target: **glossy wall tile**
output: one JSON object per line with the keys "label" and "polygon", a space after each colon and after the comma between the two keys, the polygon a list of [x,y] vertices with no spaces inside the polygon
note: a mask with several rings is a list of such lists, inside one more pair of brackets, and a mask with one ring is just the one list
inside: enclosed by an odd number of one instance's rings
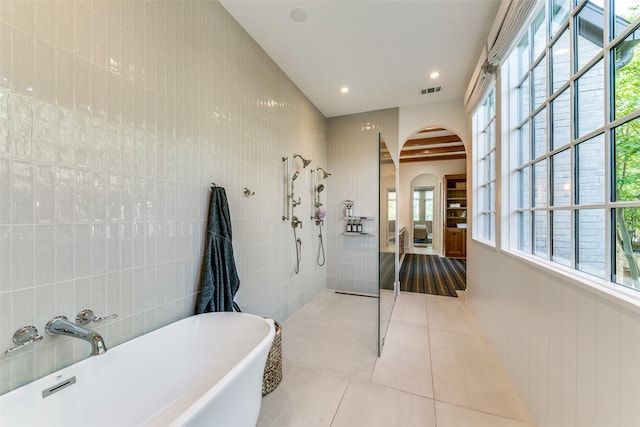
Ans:
{"label": "glossy wall tile", "polygon": [[[294,275],[295,251],[291,226],[280,220],[283,195],[281,158],[298,151],[321,165],[327,165],[326,119],[216,1],[0,1],[0,352],[12,346],[12,333],[21,326],[34,324],[42,335],[47,320],[56,315],[75,316],[81,309],[92,308],[99,316],[118,312],[119,318],[97,327],[110,347],[193,313],[203,250],[210,181],[226,187],[233,224],[235,254],[242,285],[236,299],[243,310],[283,321],[326,287],[327,268],[315,265],[316,232],[311,226],[302,229],[303,259],[300,275]],[[89,355],[85,344],[60,337],[46,337],[39,345],[0,358],[0,394]],[[301,176],[302,199],[309,197],[310,176]],[[241,195],[244,186],[256,192],[252,198]]]}
{"label": "glossy wall tile", "polygon": [[[328,199],[329,203],[328,218],[330,225],[328,239],[329,250],[327,259],[329,266],[328,288],[351,292],[378,295],[378,238],[377,232],[379,181],[378,161],[379,155],[379,133],[388,141],[397,144],[398,134],[399,110],[395,108],[330,118],[328,119],[329,169],[338,179],[333,180]],[[376,219],[365,224],[374,235],[368,236],[344,235],[346,225],[344,200],[354,200],[354,216],[374,217]]]}

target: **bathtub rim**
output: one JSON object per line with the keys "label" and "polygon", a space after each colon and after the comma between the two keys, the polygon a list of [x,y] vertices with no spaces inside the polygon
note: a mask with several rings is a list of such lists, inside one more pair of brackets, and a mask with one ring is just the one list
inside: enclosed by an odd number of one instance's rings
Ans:
{"label": "bathtub rim", "polygon": [[231,383],[244,369],[249,361],[257,357],[257,354],[264,350],[265,347],[270,347],[275,335],[275,327],[273,319],[268,319],[254,314],[237,312],[211,312],[190,316],[190,318],[201,316],[216,315],[225,314],[231,316],[239,315],[256,318],[266,323],[269,328],[267,335],[248,353],[212,387],[203,394],[197,399],[185,410],[178,417],[171,421],[168,427],[181,426],[199,414],[206,408],[206,404],[213,396],[224,391]]}

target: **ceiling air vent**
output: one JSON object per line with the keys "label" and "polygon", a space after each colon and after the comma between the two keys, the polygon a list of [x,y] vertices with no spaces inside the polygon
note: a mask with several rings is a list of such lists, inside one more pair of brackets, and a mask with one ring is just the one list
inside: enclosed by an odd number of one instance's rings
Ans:
{"label": "ceiling air vent", "polygon": [[441,86],[436,86],[438,87],[432,87],[424,89],[421,90],[421,94],[430,94],[440,92],[442,88]]}

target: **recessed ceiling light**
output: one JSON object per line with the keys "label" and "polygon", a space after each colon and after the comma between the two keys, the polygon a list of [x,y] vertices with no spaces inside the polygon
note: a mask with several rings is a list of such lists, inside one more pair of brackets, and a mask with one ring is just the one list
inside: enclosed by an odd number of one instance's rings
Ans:
{"label": "recessed ceiling light", "polygon": [[340,92],[344,94],[348,93],[349,92],[349,88],[345,86],[343,86],[342,88],[341,86]]}
{"label": "recessed ceiling light", "polygon": [[440,76],[439,72],[435,71],[430,74],[430,78],[434,79]]}
{"label": "recessed ceiling light", "polygon": [[302,22],[306,20],[307,18],[307,13],[306,11],[302,9],[297,8],[292,10],[290,15],[292,20],[296,22]]}

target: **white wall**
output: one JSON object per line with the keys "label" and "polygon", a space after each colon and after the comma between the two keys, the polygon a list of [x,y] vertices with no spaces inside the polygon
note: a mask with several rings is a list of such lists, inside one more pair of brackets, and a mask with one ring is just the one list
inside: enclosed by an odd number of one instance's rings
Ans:
{"label": "white wall", "polygon": [[640,408],[636,397],[640,395],[640,315],[637,308],[612,300],[533,265],[479,243],[472,242],[468,247],[467,300],[485,330],[490,341],[540,427],[636,426],[640,417]]}
{"label": "white wall", "polygon": [[[329,268],[328,287],[344,291],[378,295],[378,220],[379,210],[378,203],[379,167],[378,163],[379,149],[379,132],[389,147],[397,146],[398,124],[398,109],[388,109],[332,118],[328,118],[329,171],[338,179],[328,182],[329,188],[327,211],[328,249],[328,264]],[[373,216],[377,220],[365,223],[365,231],[372,231],[373,236],[344,236],[346,222],[343,202],[348,199],[355,201],[354,216]]]}
{"label": "white wall", "polygon": [[471,136],[471,130],[464,107],[462,99],[453,99],[440,102],[428,104],[422,104],[400,108],[399,127],[399,146],[394,150],[390,145],[390,150],[395,159],[401,150],[401,146],[405,143],[407,138],[417,131],[426,127],[436,126],[443,127],[455,133],[461,138],[468,150]]}
{"label": "white wall", "polygon": [[[11,337],[17,328],[34,324],[42,335],[47,320],[56,315],[75,316],[81,309],[92,308],[98,316],[116,313],[120,316],[95,328],[111,347],[193,313],[202,255],[210,181],[226,187],[232,221],[235,253],[241,284],[236,300],[244,311],[284,320],[326,287],[327,268],[316,266],[317,233],[307,220],[301,234],[304,252],[300,275],[294,275],[295,249],[290,225],[280,221],[284,196],[281,156],[297,152],[314,160],[313,165],[327,165],[326,120],[277,66],[217,2],[187,2],[177,1],[7,2],[0,3],[0,353],[13,345]],[[0,359],[0,394],[89,355],[89,344],[67,337],[47,337],[40,343]],[[298,181],[304,217],[310,217],[310,186],[307,173]],[[255,197],[242,197],[243,186],[255,191]]]}

